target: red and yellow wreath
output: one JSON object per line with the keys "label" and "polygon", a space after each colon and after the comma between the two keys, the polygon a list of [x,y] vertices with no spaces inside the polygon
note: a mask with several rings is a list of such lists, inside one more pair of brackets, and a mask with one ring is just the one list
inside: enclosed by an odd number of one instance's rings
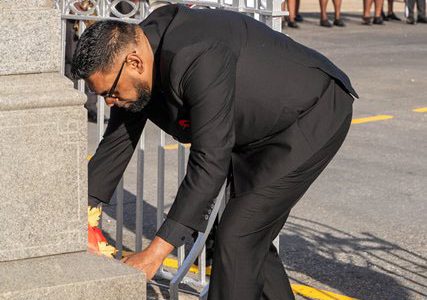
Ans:
{"label": "red and yellow wreath", "polygon": [[102,232],[98,227],[100,218],[102,213],[102,208],[92,207],[88,207],[88,251],[95,254],[102,256],[106,256],[112,258],[113,258],[117,251],[114,247],[108,244],[106,239]]}

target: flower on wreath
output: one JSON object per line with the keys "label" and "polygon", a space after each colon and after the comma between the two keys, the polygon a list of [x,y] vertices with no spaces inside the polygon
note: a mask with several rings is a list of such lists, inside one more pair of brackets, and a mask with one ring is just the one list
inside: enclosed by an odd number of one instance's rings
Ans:
{"label": "flower on wreath", "polygon": [[113,258],[117,251],[114,247],[108,244],[106,239],[102,232],[98,227],[100,218],[102,213],[102,208],[92,207],[88,207],[88,251],[95,254],[102,256],[106,256],[112,258]]}

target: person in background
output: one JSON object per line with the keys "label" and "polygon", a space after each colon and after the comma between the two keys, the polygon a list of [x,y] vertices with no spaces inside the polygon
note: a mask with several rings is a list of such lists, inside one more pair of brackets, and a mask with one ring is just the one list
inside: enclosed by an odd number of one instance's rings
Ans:
{"label": "person in background", "polygon": [[329,28],[333,26],[334,25],[340,27],[345,27],[345,23],[343,21],[340,16],[342,0],[333,0],[334,7],[335,13],[335,18],[333,24],[329,21],[326,11],[328,0],[319,0],[320,8],[320,26]]}
{"label": "person in background", "polygon": [[[363,11],[362,24],[365,25],[371,25],[371,23],[375,24],[376,25],[383,25],[383,19],[381,16],[382,9],[384,1],[385,0],[363,0]],[[371,9],[373,1],[375,6],[373,22],[372,23],[371,13]]]}
{"label": "person in background", "polygon": [[291,0],[282,2],[282,10],[285,11],[286,9],[286,2],[287,2],[287,9],[289,13],[289,15],[287,18],[287,23],[288,27],[293,28],[299,28],[299,26],[296,22],[303,22],[303,18],[299,13],[300,0]]}
{"label": "person in background", "polygon": [[418,13],[417,19],[417,23],[422,23],[427,24],[426,11],[426,4],[425,0],[412,0],[407,0],[408,16],[406,20],[407,23],[413,25],[415,24],[414,11],[415,1],[416,1],[417,5],[417,15]]}
{"label": "person in background", "polygon": [[401,19],[395,14],[393,10],[393,6],[394,0],[388,0],[388,12],[386,16],[383,8],[381,15],[384,21],[401,21]]}

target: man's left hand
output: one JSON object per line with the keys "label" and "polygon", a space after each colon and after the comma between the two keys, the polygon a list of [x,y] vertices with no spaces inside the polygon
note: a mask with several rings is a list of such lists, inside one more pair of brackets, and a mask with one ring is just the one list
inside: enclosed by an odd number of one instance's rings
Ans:
{"label": "man's left hand", "polygon": [[156,236],[148,247],[144,250],[130,255],[126,257],[121,259],[121,263],[122,262],[133,267],[142,271],[146,274],[146,279],[151,280],[154,276],[159,268],[162,264],[164,259],[174,250],[174,246],[165,241],[159,237]]}
{"label": "man's left hand", "polygon": [[161,265],[164,260],[152,256],[149,251],[146,250],[139,252],[130,255],[120,260],[128,265],[129,265],[142,271],[146,274],[146,279],[151,280]]}

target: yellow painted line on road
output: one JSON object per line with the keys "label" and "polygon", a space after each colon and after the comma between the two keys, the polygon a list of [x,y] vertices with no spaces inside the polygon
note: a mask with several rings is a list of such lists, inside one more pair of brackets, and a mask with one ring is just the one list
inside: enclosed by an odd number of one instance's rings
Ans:
{"label": "yellow painted line on road", "polygon": [[[171,258],[166,258],[163,262],[163,264],[164,266],[176,269],[178,269],[178,263],[177,259]],[[193,264],[190,268],[189,272],[196,274],[200,273],[197,266]],[[211,275],[211,267],[209,266],[207,267],[206,268],[206,273],[207,275]]]}
{"label": "yellow painted line on road", "polygon": [[377,115],[375,116],[374,116],[362,118],[353,119],[352,122],[352,124],[358,124],[372,122],[381,121],[390,119],[394,118],[394,116],[388,115]]}
{"label": "yellow painted line on road", "polygon": [[311,287],[303,285],[293,284],[291,284],[293,292],[300,295],[311,299],[326,300],[354,300],[357,298],[353,298],[346,296],[323,290],[321,290]]}
{"label": "yellow painted line on road", "polygon": [[[164,148],[166,150],[177,150],[178,148],[178,144],[168,144],[170,145],[165,145]],[[190,148],[191,144],[183,144],[185,148],[188,148],[186,149]]]}
{"label": "yellow painted line on road", "polygon": [[427,107],[420,107],[422,108],[413,109],[414,112],[427,112]]}
{"label": "yellow painted line on road", "polygon": [[137,252],[130,251],[122,250],[122,258],[123,258],[136,253]]}
{"label": "yellow painted line on road", "polygon": [[[291,284],[293,292],[302,296],[312,298],[310,299],[327,300],[356,300],[356,299],[324,290],[320,290],[315,288],[303,285]],[[166,258],[163,262],[164,266],[176,269],[178,268],[178,261],[173,258]],[[189,271],[196,274],[199,272],[197,265],[192,265]],[[206,274],[211,276],[211,268],[210,266],[206,268]]]}
{"label": "yellow painted line on road", "polygon": [[[294,293],[311,299],[324,300],[357,300],[357,299],[327,291],[318,289],[311,287],[303,285],[296,284],[292,284],[292,289]],[[178,269],[178,263],[177,259],[171,258],[166,258],[163,262],[163,266]],[[193,264],[190,268],[189,272],[196,274],[199,272],[198,267]],[[127,251],[123,250],[121,255],[124,257],[134,254],[134,252]],[[209,265],[206,269],[206,274],[211,276],[211,268]]]}
{"label": "yellow painted line on road", "polygon": [[[177,259],[171,258],[165,258],[163,262],[163,266],[172,268],[177,269],[178,269],[178,263]],[[190,268],[189,272],[197,274],[199,271],[197,266],[193,264]],[[123,250],[122,253],[122,257],[126,257],[135,253],[136,252],[127,251]],[[209,266],[207,267],[206,268],[206,273],[207,275],[211,275],[211,267]]]}

